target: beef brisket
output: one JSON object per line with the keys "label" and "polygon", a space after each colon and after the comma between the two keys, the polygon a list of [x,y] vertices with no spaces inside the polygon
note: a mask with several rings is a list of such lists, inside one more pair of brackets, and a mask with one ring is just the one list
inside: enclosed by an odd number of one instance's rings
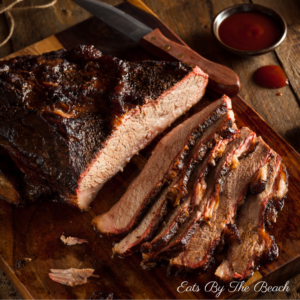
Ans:
{"label": "beef brisket", "polygon": [[145,241],[149,240],[153,235],[155,231],[166,214],[167,210],[168,203],[166,199],[166,195],[168,191],[168,187],[164,187],[161,194],[146,214],[138,226],[123,239],[118,243],[114,245],[113,250],[113,254],[117,254],[120,256],[126,256],[131,254],[134,252],[139,250],[139,246]]}
{"label": "beef brisket", "polygon": [[209,137],[214,134],[217,128],[222,125],[227,118],[226,112],[231,109],[231,102],[229,98],[225,96],[223,97],[175,128],[161,140],[154,150],[150,158],[137,178],[132,182],[123,196],[107,213],[94,218],[93,223],[100,232],[107,234],[124,234],[129,232],[138,222],[142,216],[148,209],[158,196],[164,184],[176,177],[178,173],[184,165],[183,162],[193,148],[194,144]]}
{"label": "beef brisket", "polygon": [[22,190],[21,183],[20,179],[21,175],[19,171],[13,162],[10,158],[8,154],[0,148],[0,199],[6,200],[7,202],[12,203],[16,205],[22,204]]}
{"label": "beef brisket", "polygon": [[220,193],[222,189],[222,185],[225,177],[230,168],[236,168],[238,163],[238,159],[242,156],[244,156],[253,151],[256,143],[256,134],[252,132],[247,128],[245,127],[241,129],[240,134],[237,138],[227,146],[223,155],[219,161],[216,167],[212,169],[207,180],[207,185],[208,187],[206,191],[205,195],[201,200],[194,196],[194,201],[193,205],[199,206],[199,210],[203,216],[204,220],[209,220],[213,213],[217,209],[219,202],[220,197]]}
{"label": "beef brisket", "polygon": [[[180,229],[167,245],[156,253],[152,253],[149,255],[143,255],[146,259],[143,264],[146,265],[146,260],[151,261],[163,258],[169,258],[175,256],[186,248],[193,235],[190,229],[193,223],[193,232],[198,231],[199,223],[205,216],[205,211],[201,208],[204,206],[198,206],[203,202],[208,203],[208,200],[214,197],[214,199],[219,199],[220,195],[219,194],[222,187],[223,177],[232,164],[234,156],[238,157],[253,150],[253,146],[255,145],[256,135],[247,128],[243,128],[238,134],[236,139],[235,139],[221,152],[223,153],[216,165],[210,172],[206,181],[207,188],[203,191],[198,191],[203,188],[202,176],[194,186],[194,190],[190,203],[187,203],[191,211],[189,219],[186,223],[184,223]],[[218,200],[212,209],[213,213],[218,207]]]}
{"label": "beef brisket", "polygon": [[215,273],[221,280],[226,282],[234,280],[246,280],[254,271],[256,266],[262,261],[268,261],[272,260],[278,256],[278,248],[273,237],[266,232],[264,226],[264,217],[265,209],[269,202],[272,198],[279,199],[284,198],[287,192],[287,177],[284,166],[281,162],[281,158],[275,154],[270,161],[268,169],[267,181],[265,189],[262,193],[256,194],[251,194],[246,198],[245,203],[240,209],[236,223],[239,233],[240,241],[232,241],[229,247],[226,260],[219,266]]}
{"label": "beef brisket", "polygon": [[[233,139],[233,137],[221,140],[214,146],[212,150],[207,152],[202,161],[195,164],[192,169],[191,175],[187,176],[183,173],[180,179],[176,181],[176,184],[170,187],[173,191],[174,195],[174,188],[176,197],[179,195],[183,198],[187,195],[180,205],[173,208],[169,213],[169,215],[165,223],[161,227],[155,238],[151,241],[142,245],[142,251],[146,253],[155,252],[164,247],[176,233],[179,229],[185,223],[189,216],[189,212],[191,211],[191,198],[196,187],[197,187],[196,192],[197,197],[201,197],[201,194],[206,190],[206,184],[205,177],[209,169],[209,165],[223,152],[220,149],[227,145],[227,143]],[[184,187],[177,182],[184,182]],[[188,183],[186,179],[187,177],[189,178]],[[206,147],[204,151],[207,151]],[[179,187],[180,191],[177,191]]]}
{"label": "beef brisket", "polygon": [[[173,182],[167,187],[164,190],[149,210],[141,221],[138,227],[130,233],[119,243],[114,246],[113,251],[123,255],[127,255],[132,253],[134,249],[138,250],[140,245],[144,242],[152,238],[154,233],[166,214],[173,206],[177,206],[178,204],[168,197],[169,192],[172,188],[173,185],[177,180],[180,175],[180,171],[176,176],[173,168],[172,167],[171,177],[173,177]],[[200,139],[195,144],[191,151],[192,157],[194,152],[198,153],[199,148],[205,148],[205,150],[200,150],[202,156],[205,152],[209,145],[213,145],[217,140],[222,139],[221,141],[228,141],[228,139],[223,140],[224,130],[227,134],[227,128],[231,128],[234,121],[232,112],[229,112],[223,116],[213,125],[205,131]],[[201,159],[197,154],[197,159]],[[181,171],[185,173],[185,168]]]}
{"label": "beef brisket", "polygon": [[209,149],[209,148],[213,148],[210,155],[209,159],[208,164],[213,164],[216,158],[220,156],[229,141],[231,141],[234,136],[236,132],[234,123],[235,121],[234,114],[231,110],[227,114],[227,119],[225,119],[223,123],[224,125],[214,134],[207,135],[207,140],[200,140],[195,146],[191,154],[187,159],[186,163],[178,177],[176,182],[171,188],[168,194],[168,198],[173,202],[176,207],[180,202],[188,193],[187,189],[190,178],[194,171],[196,165],[203,160],[203,158]]}
{"label": "beef brisket", "polygon": [[35,173],[29,168],[26,174],[22,173],[15,163],[6,152],[1,149],[0,152],[0,198],[14,204],[23,206],[29,203],[39,200],[51,199],[56,194],[48,187],[46,182],[42,179],[37,177]]}
{"label": "beef brisket", "polygon": [[276,183],[277,190],[273,196],[272,195],[272,199],[268,201],[265,212],[265,217],[264,215],[266,225],[268,226],[272,226],[272,223],[276,223],[277,218],[278,216],[278,212],[283,208],[284,204],[284,200],[285,200],[288,189],[288,176],[286,168],[284,164],[281,164],[279,172],[280,172],[276,179]]}
{"label": "beef brisket", "polygon": [[[270,155],[270,148],[263,142],[261,138],[258,138],[258,143],[254,151],[244,158],[240,159],[238,163],[226,176],[222,187],[222,192],[219,196],[219,204],[217,210],[213,211],[212,216],[208,222],[202,222],[200,226],[196,231],[189,244],[186,250],[170,261],[168,272],[171,273],[182,274],[196,269],[198,270],[205,271],[210,265],[213,260],[214,251],[220,240],[225,226],[233,221],[238,206],[243,199],[248,189],[255,174],[266,162]],[[251,147],[251,143],[248,143],[248,149],[243,147],[245,153]]]}
{"label": "beef brisket", "polygon": [[[10,156],[23,174],[31,174],[30,184],[39,187],[39,198],[41,194],[49,195],[49,191],[55,191],[51,195],[54,199],[65,202],[83,209],[87,208],[105,182],[125,166],[132,156],[147,145],[154,137],[202,98],[209,77],[198,68],[181,63],[157,62],[149,61],[129,63],[103,54],[92,46],[79,46],[70,51],[62,50],[37,56],[23,56],[0,62],[0,144]],[[31,190],[31,196],[35,197]]]}

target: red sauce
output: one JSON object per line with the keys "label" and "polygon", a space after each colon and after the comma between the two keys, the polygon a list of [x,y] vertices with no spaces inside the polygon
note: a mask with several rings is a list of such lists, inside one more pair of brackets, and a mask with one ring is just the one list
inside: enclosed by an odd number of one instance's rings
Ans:
{"label": "red sauce", "polygon": [[270,88],[281,88],[287,85],[288,85],[288,80],[286,75],[284,71],[280,66],[274,65],[269,65],[260,68],[256,70],[253,76],[255,82],[259,85],[263,87]]}
{"label": "red sauce", "polygon": [[271,46],[277,42],[280,38],[281,34],[281,29],[273,18],[267,15],[262,13],[250,12],[240,12],[232,15],[228,17],[220,24],[219,31],[219,36],[223,43],[231,47],[239,50],[248,51],[252,51],[264,49]]}

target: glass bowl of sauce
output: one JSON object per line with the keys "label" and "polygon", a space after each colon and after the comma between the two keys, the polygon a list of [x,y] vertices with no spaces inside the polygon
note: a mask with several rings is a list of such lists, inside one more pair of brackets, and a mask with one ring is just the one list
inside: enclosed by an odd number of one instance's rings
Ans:
{"label": "glass bowl of sauce", "polygon": [[280,14],[269,8],[260,5],[252,4],[242,4],[227,8],[219,13],[215,18],[212,25],[212,31],[219,44],[228,51],[241,56],[249,56],[260,55],[273,50],[282,43],[286,36],[287,32],[287,25],[284,19]]}

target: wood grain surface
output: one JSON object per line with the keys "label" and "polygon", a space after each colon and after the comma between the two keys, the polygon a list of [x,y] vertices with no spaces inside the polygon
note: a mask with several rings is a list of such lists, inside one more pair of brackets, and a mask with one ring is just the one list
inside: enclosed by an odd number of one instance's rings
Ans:
{"label": "wood grain surface", "polygon": [[[299,151],[300,147],[299,136],[300,131],[299,104],[299,83],[296,78],[299,74],[299,65],[297,61],[299,54],[298,47],[299,27],[297,23],[299,19],[299,3],[295,1],[279,1],[252,1],[260,4],[271,7],[282,13],[288,22],[289,29],[286,41],[274,52],[258,57],[246,59],[233,56],[217,46],[210,32],[211,20],[218,11],[230,5],[249,1],[218,1],[166,0],[156,1],[146,0],[145,3],[177,34],[191,47],[205,57],[233,68],[238,74],[241,80],[241,94],[248,104],[255,108],[259,113],[281,136],[287,140]],[[18,12],[14,13],[17,25],[15,35],[11,42],[0,50],[0,55],[4,56],[68,27],[90,16],[70,1],[65,0],[58,3],[55,8],[39,13],[30,12],[24,13]],[[276,96],[277,90],[266,90],[255,85],[252,80],[253,71],[264,64],[282,64],[288,75],[291,85],[282,89],[283,97]],[[144,163],[144,159],[133,159],[134,167],[128,166],[123,174],[117,176],[114,183],[108,186],[106,190],[117,189],[117,197],[125,190],[125,185],[118,186],[127,176],[131,178],[138,173],[136,166],[141,168]],[[299,291],[299,275],[290,282],[291,292],[285,293],[268,294],[261,296],[267,298],[296,298]],[[12,288],[7,282],[6,278],[0,272],[0,298],[12,298],[17,297]],[[276,134],[272,131],[262,133],[269,138],[268,142],[277,150]],[[5,18],[1,15],[0,22],[0,36],[7,34],[7,24]],[[43,209],[47,210],[47,206],[40,204],[25,215],[29,218]],[[24,276],[35,280],[36,269]],[[134,258],[128,263],[134,268],[138,267],[138,261]],[[111,33],[108,29],[102,45],[103,48]],[[59,231],[61,225],[54,224],[51,231]],[[22,223],[22,210],[15,218],[19,217],[19,227]],[[157,271],[151,274],[160,278],[164,273]],[[241,104],[236,110],[242,111],[248,107]],[[67,219],[77,220],[71,211]],[[143,299],[149,291],[144,295],[140,288],[137,292]],[[117,45],[109,45],[114,51],[119,52]],[[19,247],[19,254],[29,249],[22,249],[24,242]],[[157,295],[162,291],[160,286],[155,286]],[[287,220],[288,214],[283,213],[282,222]],[[263,122],[256,130],[266,128]],[[81,251],[74,249],[75,254],[80,257]],[[121,1],[105,1],[115,5]],[[24,22],[29,19],[34,20],[31,25]],[[126,47],[134,49],[134,45],[127,43]],[[9,206],[6,213],[10,214],[13,209]],[[149,155],[149,150],[144,150],[144,156]],[[75,291],[73,295],[82,296],[79,292]],[[140,52],[138,57],[143,58],[144,53]],[[50,204],[50,211],[52,206],[59,208],[56,204]],[[289,244],[291,249],[296,249],[294,245]],[[33,1],[30,3],[37,4],[41,1]],[[69,210],[65,208],[64,212],[68,215]],[[11,224],[5,224],[5,228],[9,228]],[[48,241],[38,240],[41,244]],[[100,209],[107,209],[110,204]],[[262,273],[269,271],[262,268]],[[286,153],[286,149],[282,149],[282,153]],[[60,246],[56,242],[52,246]],[[62,256],[68,254],[62,251]],[[76,229],[71,226],[70,231]],[[168,290],[170,286],[163,287]],[[293,270],[296,275],[298,270]],[[93,215],[93,209],[89,214]],[[51,216],[56,220],[57,216]],[[88,223],[90,217],[86,217]],[[110,260],[109,255],[105,259]],[[5,271],[9,271],[8,265]],[[123,275],[119,270],[119,276]],[[250,114],[250,110],[245,112]],[[104,267],[104,271],[109,271]],[[57,47],[61,46],[54,43]]]}

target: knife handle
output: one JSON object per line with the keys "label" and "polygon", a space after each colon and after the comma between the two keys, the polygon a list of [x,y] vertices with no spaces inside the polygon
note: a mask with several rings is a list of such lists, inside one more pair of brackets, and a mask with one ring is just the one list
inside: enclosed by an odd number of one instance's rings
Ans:
{"label": "knife handle", "polygon": [[141,39],[140,44],[143,48],[158,57],[167,60],[171,57],[183,62],[196,65],[209,75],[209,80],[208,87],[220,94],[224,94],[231,96],[238,94],[240,87],[240,82],[239,78],[235,72],[227,67],[210,61],[204,58],[190,48],[186,46],[175,43],[164,36],[159,29],[155,29]]}

